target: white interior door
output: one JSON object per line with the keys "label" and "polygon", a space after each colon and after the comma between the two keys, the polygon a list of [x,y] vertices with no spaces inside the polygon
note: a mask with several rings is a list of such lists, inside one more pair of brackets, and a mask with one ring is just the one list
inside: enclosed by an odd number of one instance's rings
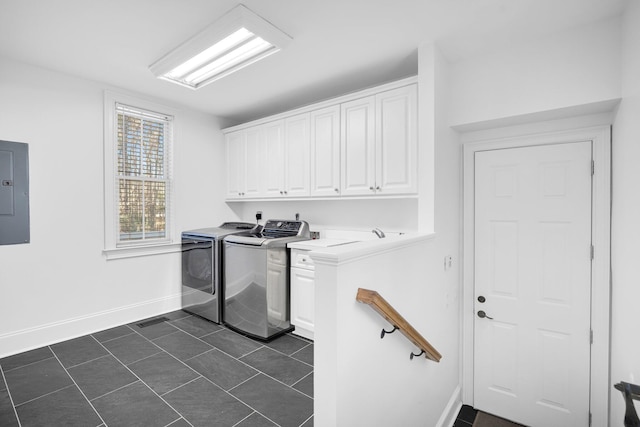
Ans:
{"label": "white interior door", "polygon": [[590,357],[592,147],[590,141],[475,152],[475,243],[474,402],[476,408],[532,427],[587,426],[589,417]]}

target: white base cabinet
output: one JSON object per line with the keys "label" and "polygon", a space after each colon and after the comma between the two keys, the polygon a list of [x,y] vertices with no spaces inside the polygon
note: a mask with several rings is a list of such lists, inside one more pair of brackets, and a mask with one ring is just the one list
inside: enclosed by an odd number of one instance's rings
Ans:
{"label": "white base cabinet", "polygon": [[303,250],[291,249],[291,271],[290,282],[291,304],[291,324],[295,326],[294,334],[313,340],[314,336],[315,308],[315,275],[313,263],[308,255],[309,251]]}

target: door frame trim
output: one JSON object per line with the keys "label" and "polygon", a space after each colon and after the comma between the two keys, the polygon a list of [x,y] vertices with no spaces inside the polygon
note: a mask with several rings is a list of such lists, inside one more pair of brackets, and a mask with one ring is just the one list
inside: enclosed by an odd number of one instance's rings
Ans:
{"label": "door frame trim", "polygon": [[592,416],[592,425],[608,425],[610,400],[610,318],[611,290],[610,267],[611,181],[611,126],[597,126],[588,128],[479,140],[467,140],[463,146],[463,222],[462,319],[462,366],[463,403],[473,406],[474,400],[473,382],[474,332],[474,183],[475,172],[474,161],[475,152],[480,151],[584,141],[592,140],[592,152],[595,169],[592,184],[592,240],[595,250],[591,269],[592,277],[591,300],[591,324],[593,332],[593,343],[591,347],[591,364],[590,409]]}

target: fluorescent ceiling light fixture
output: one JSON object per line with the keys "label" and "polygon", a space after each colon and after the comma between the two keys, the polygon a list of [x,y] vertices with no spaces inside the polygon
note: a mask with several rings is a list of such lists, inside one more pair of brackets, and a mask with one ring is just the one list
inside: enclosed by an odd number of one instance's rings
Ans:
{"label": "fluorescent ceiling light fixture", "polygon": [[149,67],[155,76],[193,89],[197,89],[241,69],[282,49],[292,40],[289,36],[245,7],[240,4],[209,26],[164,56]]}

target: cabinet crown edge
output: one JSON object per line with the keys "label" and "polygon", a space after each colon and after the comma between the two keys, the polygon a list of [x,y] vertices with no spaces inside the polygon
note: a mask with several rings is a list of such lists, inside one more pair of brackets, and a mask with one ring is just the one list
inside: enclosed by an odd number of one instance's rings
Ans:
{"label": "cabinet crown edge", "polygon": [[314,103],[280,113],[232,126],[222,129],[222,133],[225,134],[244,129],[245,128],[263,124],[278,120],[282,120],[295,115],[307,113],[320,109],[333,106],[386,91],[395,89],[406,86],[418,84],[418,76],[412,76],[406,78],[370,87]]}

